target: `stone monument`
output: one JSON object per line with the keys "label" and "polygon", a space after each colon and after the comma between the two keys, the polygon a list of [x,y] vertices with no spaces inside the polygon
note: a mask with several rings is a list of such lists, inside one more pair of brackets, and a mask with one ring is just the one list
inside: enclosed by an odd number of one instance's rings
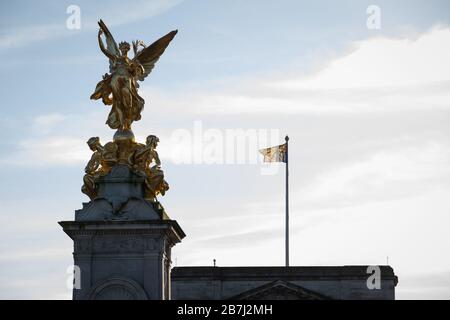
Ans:
{"label": "stone monument", "polygon": [[[126,42],[117,44],[102,19],[99,23],[98,41],[101,51],[109,58],[110,70],[97,85],[91,99],[97,100],[101,98],[103,103],[112,107],[106,122],[109,127],[116,130],[112,141],[102,145],[98,137],[91,137],[87,143],[93,153],[86,167],[81,191],[91,199],[88,203],[83,203],[83,207],[75,212],[75,220],[59,222],[65,232],[74,242],[74,261],[76,282],[79,286],[74,286],[73,299],[77,300],[90,299],[143,299],[166,300],[171,298],[170,283],[171,248],[183,239],[185,234],[176,221],[170,219],[157,198],[169,189],[156,148],[159,140],[155,135],[148,135],[145,144],[137,143],[131,128],[132,123],[141,119],[141,113],[144,107],[144,99],[138,95],[139,81],[143,82],[178,31],[172,31],[149,46],[140,41],[133,41],[134,59],[128,59],[130,44]],[[106,39],[106,48],[103,42],[102,34]]]}

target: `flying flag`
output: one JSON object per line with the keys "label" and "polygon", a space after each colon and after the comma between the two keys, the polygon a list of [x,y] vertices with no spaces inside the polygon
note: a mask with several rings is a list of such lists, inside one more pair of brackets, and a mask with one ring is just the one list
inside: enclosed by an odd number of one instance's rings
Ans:
{"label": "flying flag", "polygon": [[282,162],[286,163],[287,155],[287,143],[280,145],[272,147],[259,150],[259,151],[264,157],[264,162]]}
{"label": "flying flag", "polygon": [[286,196],[285,233],[285,263],[286,267],[289,267],[289,180],[288,157],[288,144],[289,138],[287,135],[285,138],[285,144],[259,150],[259,151],[264,157],[264,162],[282,162],[286,164],[286,170],[285,174],[286,180],[285,179],[286,187]]}

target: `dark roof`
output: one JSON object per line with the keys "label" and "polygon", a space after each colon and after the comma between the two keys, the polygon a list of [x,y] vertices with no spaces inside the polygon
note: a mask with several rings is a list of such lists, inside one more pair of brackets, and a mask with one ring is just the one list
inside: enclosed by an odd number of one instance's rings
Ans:
{"label": "dark roof", "polygon": [[[368,266],[303,266],[281,267],[208,267],[204,266],[190,267],[174,267],[171,272],[171,277],[173,281],[182,280],[188,280],[189,278],[204,279],[238,280],[241,279],[260,279],[276,281],[277,280],[299,280],[354,279],[366,279],[368,274],[367,271]],[[397,285],[397,275],[396,277],[391,266],[379,266],[381,270],[381,277],[385,280],[392,279]]]}

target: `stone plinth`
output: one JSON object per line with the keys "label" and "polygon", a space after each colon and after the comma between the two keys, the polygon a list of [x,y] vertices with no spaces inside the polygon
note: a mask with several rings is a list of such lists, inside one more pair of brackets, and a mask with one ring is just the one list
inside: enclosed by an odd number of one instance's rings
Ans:
{"label": "stone plinth", "polygon": [[59,222],[65,232],[74,242],[75,283],[80,284],[80,288],[74,287],[73,294],[73,300],[96,299],[139,299],[166,300],[171,298],[170,287],[171,248],[186,235],[175,220],[171,221],[158,201],[144,199],[144,187],[145,179],[134,172],[124,165],[116,165],[108,175],[100,177],[96,180],[98,196],[87,203],[83,203],[83,208],[75,212],[75,221],[67,221]]}
{"label": "stone plinth", "polygon": [[185,236],[176,221],[170,220],[148,221],[85,221],[81,222],[73,221],[65,221],[60,223],[64,230],[74,242],[74,264],[79,267],[81,288],[73,290],[73,300],[88,299],[144,299],[165,300],[170,299],[170,278],[171,248]]}
{"label": "stone plinth", "polygon": [[99,196],[87,203],[83,203],[83,208],[75,211],[75,221],[92,221],[115,220],[121,221],[126,220],[152,220],[169,219],[160,203],[156,201],[151,201],[144,198],[144,188],[145,178],[136,174],[125,165],[115,165],[108,175],[99,177],[96,182]]}

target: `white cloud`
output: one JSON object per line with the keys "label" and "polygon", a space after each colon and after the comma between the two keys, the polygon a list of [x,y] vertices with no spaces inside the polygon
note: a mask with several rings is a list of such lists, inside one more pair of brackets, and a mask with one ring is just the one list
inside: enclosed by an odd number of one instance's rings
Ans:
{"label": "white cloud", "polygon": [[67,118],[63,115],[61,114],[53,113],[51,114],[47,114],[38,116],[33,120],[35,125],[40,127],[45,126],[45,127],[53,125],[59,123]]}
{"label": "white cloud", "polygon": [[[100,17],[110,26],[115,26],[137,21],[152,17],[160,14],[172,8],[184,0],[167,0],[145,1],[141,0],[135,2],[126,8],[126,14],[122,13],[124,9],[122,1],[109,2],[106,8],[102,2],[90,4],[90,11],[85,11],[83,5],[80,5],[81,9],[81,28],[79,31],[87,31],[97,29],[97,22]],[[32,25],[21,27],[6,29],[0,35],[0,50],[31,45],[37,42],[73,35],[79,32],[67,29],[63,18],[60,23],[54,23],[39,25]],[[61,16],[64,18],[65,11],[61,11]]]}
{"label": "white cloud", "polygon": [[367,39],[353,44],[351,51],[324,64],[323,68],[310,75],[292,76],[292,70],[286,75],[242,79],[235,79],[221,84],[220,89],[203,88],[177,94],[143,88],[143,94],[157,100],[162,109],[195,112],[202,115],[215,114],[256,114],[261,115],[320,114],[351,114],[413,110],[428,110],[432,109],[445,110],[450,109],[450,27],[436,27],[414,39],[406,39],[379,37]]}
{"label": "white cloud", "polygon": [[294,89],[334,89],[401,86],[423,84],[450,80],[450,28],[436,27],[415,39],[404,39],[379,37],[367,39],[354,44],[352,52],[331,62],[321,71],[311,76],[285,80],[271,85]]}
{"label": "white cloud", "polygon": [[59,259],[67,253],[67,247],[63,246],[65,247],[59,248],[49,248],[43,249],[33,248],[34,250],[19,252],[7,252],[2,252],[2,255],[0,257],[0,263],[9,262],[14,262],[20,260],[30,260],[37,259],[54,260]]}
{"label": "white cloud", "polygon": [[33,121],[32,127],[35,132],[42,134],[49,133],[53,128],[59,124],[60,124],[65,120],[67,119],[67,116],[57,113],[50,113],[52,114],[48,114],[40,115],[34,118]]}
{"label": "white cloud", "polygon": [[2,158],[1,163],[8,165],[15,165],[32,167],[37,166],[60,166],[73,165],[87,162],[90,157],[90,152],[83,140],[84,139],[65,136],[55,136],[51,137],[31,138],[20,141],[13,153]]}
{"label": "white cloud", "polygon": [[311,183],[306,190],[300,190],[299,194],[293,199],[298,199],[297,203],[307,204],[316,208],[321,206],[334,207],[342,205],[346,206],[369,201],[373,202],[416,195],[429,190],[430,185],[434,188],[439,188],[441,183],[447,183],[450,179],[450,148],[446,145],[435,143],[430,143],[424,146],[406,147],[400,150],[383,150],[375,153],[363,160],[351,163],[338,168],[326,171],[315,178],[315,182]]}
{"label": "white cloud", "polygon": [[71,114],[51,113],[38,115],[31,119],[27,126],[30,130],[22,132],[18,141],[16,141],[0,160],[0,162],[7,165],[37,167],[50,166],[68,166],[77,165],[85,163],[89,160],[92,153],[85,142],[92,136],[99,136],[103,144],[112,139],[113,132],[103,124],[104,119],[108,113],[96,110],[85,114]]}
{"label": "white cloud", "polygon": [[3,33],[0,37],[0,50],[23,46],[32,44],[36,42],[43,41],[49,39],[59,38],[59,37],[70,34],[63,24],[49,24],[45,25],[39,25],[24,27],[17,28],[13,30],[3,31]]}
{"label": "white cloud", "polygon": [[[145,132],[141,129],[154,128],[158,120],[158,113],[149,117],[148,110],[157,106],[160,117],[176,112],[178,116],[189,113],[204,117],[212,116],[216,114],[256,114],[260,116],[270,115],[311,114],[338,114],[416,110],[440,109],[445,110],[449,109],[450,93],[450,28],[435,28],[413,40],[380,38],[367,39],[358,43],[352,52],[328,63],[324,68],[312,76],[295,78],[289,77],[261,80],[244,80],[224,83],[219,91],[206,90],[190,92],[171,92],[143,87],[142,94],[148,102],[141,121],[135,125],[136,136],[143,139],[145,135],[153,132]],[[25,139],[18,144],[19,155],[13,156],[15,162],[24,164],[32,157],[42,164],[70,164],[84,162],[88,159],[89,151],[79,136],[80,126],[92,132],[97,132],[92,128],[93,122],[87,122],[86,119],[95,119],[100,125],[108,114],[98,111],[94,115],[72,116],[53,113],[39,116],[34,119],[32,128],[44,136]],[[161,156],[172,160],[173,151],[184,147],[168,143],[170,132],[158,133],[161,137]],[[412,70],[413,73],[405,73],[405,69]],[[50,135],[51,131],[58,135]]]}

